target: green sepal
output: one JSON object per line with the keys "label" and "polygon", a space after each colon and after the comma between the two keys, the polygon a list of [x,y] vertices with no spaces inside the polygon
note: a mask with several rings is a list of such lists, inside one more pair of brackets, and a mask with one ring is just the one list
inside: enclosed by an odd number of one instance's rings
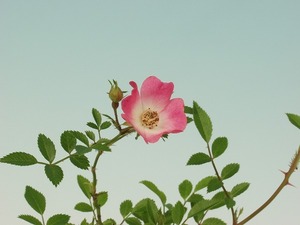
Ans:
{"label": "green sepal", "polygon": [[128,217],[128,214],[132,212],[133,206],[132,202],[130,200],[127,200],[123,201],[120,205],[120,213],[124,219],[127,215]]}
{"label": "green sepal", "polygon": [[216,190],[222,187],[222,183],[223,185],[222,181],[221,181],[216,177],[212,179],[211,179],[209,183],[208,182],[207,191],[208,193]]}
{"label": "green sepal", "polygon": [[75,149],[78,155],[83,155],[90,152],[91,150],[92,152],[92,148],[80,145],[76,145]]}
{"label": "green sepal", "polygon": [[74,208],[74,209],[79,211],[82,212],[92,212],[93,210],[92,206],[84,202],[80,202],[76,204]]}
{"label": "green sepal", "polygon": [[80,175],[77,176],[77,181],[80,188],[86,197],[89,199],[91,198],[91,193],[92,189],[90,181],[84,177]]}
{"label": "green sepal", "polygon": [[87,137],[84,133],[77,131],[71,131],[75,138],[83,143],[87,146],[89,146],[89,142]]}
{"label": "green sepal", "polygon": [[175,205],[172,210],[172,219],[174,223],[180,225],[181,222],[185,213],[186,213],[187,209],[179,200]]}
{"label": "green sepal", "polygon": [[46,200],[43,194],[33,188],[29,186],[26,186],[25,190],[25,194],[24,196],[27,202],[31,207],[33,209],[38,213],[42,216],[45,210],[46,204]]}
{"label": "green sepal", "polygon": [[226,223],[220,219],[216,218],[208,218],[204,220],[202,224],[203,225],[226,225]]}
{"label": "green sepal", "polygon": [[48,164],[46,165],[45,166],[45,173],[48,178],[52,183],[55,187],[56,186],[62,181],[63,177],[63,173],[62,169],[58,166],[53,164]]}
{"label": "green sepal", "polygon": [[56,152],[54,144],[50,139],[43,134],[39,134],[38,139],[38,146],[40,151],[43,156],[48,162],[52,163],[55,158]]}
{"label": "green sepal", "polygon": [[70,216],[63,214],[57,214],[52,216],[48,219],[48,220],[46,224],[47,225],[65,225],[69,222]]}
{"label": "green sepal", "polygon": [[295,114],[288,113],[285,115],[287,115],[290,122],[295,126],[300,129],[300,116]]}
{"label": "green sepal", "polygon": [[73,132],[68,131],[64,131],[61,135],[60,139],[61,145],[66,152],[71,153],[75,148],[77,141],[76,139],[72,133]]}
{"label": "green sepal", "polygon": [[94,143],[96,139],[94,132],[90,131],[85,131],[85,133],[89,139],[91,139]]}
{"label": "green sepal", "polygon": [[41,222],[36,218],[30,215],[19,215],[18,218],[19,218],[26,221],[27,222],[28,222],[34,225],[42,225],[42,222]]}
{"label": "green sepal", "polygon": [[161,201],[163,205],[166,204],[167,199],[165,194],[163,193],[165,192],[163,192],[157,188],[157,186],[153,183],[151,181],[144,180],[140,182],[140,183],[144,185],[157,195]]}
{"label": "green sepal", "polygon": [[250,184],[251,183],[245,182],[238,184],[232,188],[231,193],[232,197],[235,197],[241,194],[247,190],[249,188]]}
{"label": "green sepal", "polygon": [[202,189],[207,187],[210,181],[216,177],[214,176],[209,176],[207,177],[206,177],[202,179],[195,185],[194,192],[196,192]]}
{"label": "green sepal", "polygon": [[28,166],[36,164],[38,162],[36,158],[32,155],[24,152],[14,152],[7,155],[2,158],[0,158],[0,162],[19,166]]}
{"label": "green sepal", "polygon": [[182,198],[185,200],[188,198],[192,191],[193,187],[192,183],[188,180],[185,180],[179,185],[178,190],[179,188],[179,192]]}
{"label": "green sepal", "polygon": [[190,157],[187,163],[187,165],[199,165],[204,164],[211,161],[211,159],[207,154],[200,152],[195,154]]}
{"label": "green sepal", "polygon": [[184,106],[184,113],[189,114],[193,114],[193,108],[188,106]]}
{"label": "green sepal", "polygon": [[101,130],[103,130],[108,128],[112,125],[111,122],[107,121],[106,121],[102,123],[100,127]]}
{"label": "green sepal", "polygon": [[71,155],[70,158],[71,163],[77,167],[81,169],[87,170],[89,168],[90,164],[89,160],[88,159],[85,155],[80,155],[74,154],[76,155]]}
{"label": "green sepal", "polygon": [[92,111],[93,117],[98,127],[100,127],[102,120],[101,114],[100,113],[97,109],[93,108]]}
{"label": "green sepal", "polygon": [[125,219],[125,222],[129,225],[142,225],[141,221],[138,219],[134,217],[129,217]]}
{"label": "green sepal", "polygon": [[206,112],[199,106],[197,102],[194,101],[193,104],[193,117],[195,125],[199,132],[202,137],[206,143],[209,143],[210,140],[212,135],[212,129],[213,131],[212,124],[210,118]]}
{"label": "green sepal", "polygon": [[226,137],[219,137],[217,138],[216,138],[212,144],[212,154],[214,158],[216,158],[222,154],[224,153],[228,146],[228,141]]}
{"label": "green sepal", "polygon": [[104,206],[108,199],[108,193],[106,192],[100,192],[99,194],[98,192],[97,199],[97,205],[101,207]]}
{"label": "green sepal", "polygon": [[227,165],[222,169],[221,173],[221,177],[223,180],[227,179],[231,177],[238,172],[240,167],[238,163],[232,163]]}

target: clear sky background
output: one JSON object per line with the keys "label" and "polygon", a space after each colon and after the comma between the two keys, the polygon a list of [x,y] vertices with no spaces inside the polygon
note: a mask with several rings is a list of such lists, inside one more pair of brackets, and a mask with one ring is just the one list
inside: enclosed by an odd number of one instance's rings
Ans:
{"label": "clear sky background", "polygon": [[[300,114],[300,1],[259,0],[249,1],[92,1],[63,0],[41,1],[32,0],[21,1],[0,0],[0,137],[0,157],[14,151],[26,151],[42,159],[37,147],[37,135],[42,132],[56,143],[58,159],[65,155],[59,144],[60,134],[65,130],[88,130],[85,124],[92,119],[91,110],[94,106],[103,113],[113,114],[106,93],[110,87],[108,80],[116,79],[124,90],[130,91],[129,81],[134,80],[140,85],[147,76],[155,75],[165,82],[173,81],[175,85],[174,97],[182,97],[188,106],[194,100],[209,113],[214,126],[213,138],[225,135],[229,140],[229,149],[217,162],[219,169],[231,162],[241,163],[240,172],[225,184],[229,187],[246,180],[251,183],[249,190],[237,198],[237,205],[244,208],[243,218],[263,203],[273,192],[283,177],[279,170],[287,170],[291,158],[299,145],[299,131],[287,121],[286,112]],[[167,194],[168,202],[175,203],[179,197],[177,185],[186,178],[196,184],[202,177],[214,174],[210,164],[191,168],[185,165],[189,157],[199,151],[206,151],[205,144],[191,123],[184,133],[170,136],[169,141],[146,145],[142,139],[136,141],[133,134],[114,145],[112,153],[104,154],[98,169],[100,189],[109,191],[109,201],[104,210],[104,218],[114,217],[120,223],[119,203],[128,198],[135,203],[142,198],[149,196],[160,202],[149,190],[138,182],[145,179],[152,181]],[[56,213],[65,213],[71,215],[71,222],[78,224],[85,217],[90,217],[73,209],[76,203],[85,199],[76,182],[77,173],[91,179],[90,171],[82,171],[65,162],[61,165],[66,176],[57,189],[48,181],[41,166],[27,167],[16,167],[4,164],[0,164],[0,224],[27,224],[16,217],[20,214],[30,214],[38,216],[27,204],[24,198],[25,185],[29,185],[41,191],[47,198],[46,218]],[[274,203],[248,224],[299,225],[300,175],[297,170],[291,181],[296,187],[287,187]],[[230,214],[225,208],[214,213],[231,225]],[[110,137],[115,133],[111,131],[105,134]]]}

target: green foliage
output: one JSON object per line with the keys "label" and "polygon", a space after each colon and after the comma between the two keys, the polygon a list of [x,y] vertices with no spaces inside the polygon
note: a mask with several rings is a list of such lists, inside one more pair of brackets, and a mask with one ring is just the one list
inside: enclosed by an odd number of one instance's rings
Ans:
{"label": "green foliage", "polygon": [[24,195],[27,202],[31,207],[33,209],[38,213],[42,216],[45,210],[46,204],[46,200],[43,194],[29,186],[26,186],[25,193],[25,195]]}
{"label": "green foliage", "polygon": [[300,129],[300,116],[295,114],[288,113],[285,115],[287,115],[290,122],[295,126]]}
{"label": "green foliage", "polygon": [[141,220],[145,223],[152,223],[156,224],[156,222],[158,218],[158,211],[157,207],[152,199],[146,198],[137,203],[134,207],[132,211],[132,214],[136,217]]}
{"label": "green foliage", "polygon": [[227,165],[222,169],[221,173],[221,177],[223,180],[227,179],[231,177],[238,172],[240,167],[238,163],[232,163]]}
{"label": "green foliage", "polygon": [[214,176],[210,176],[206,177],[201,180],[197,183],[195,187],[194,192],[196,192],[202,189],[207,187],[211,180],[215,178]]}
{"label": "green foliage", "polygon": [[192,191],[193,187],[192,183],[188,180],[184,180],[179,186],[179,192],[182,198],[185,200],[188,198]]}
{"label": "green foliage", "polygon": [[142,225],[141,221],[138,219],[134,217],[129,217],[125,219],[125,222],[129,225]]}
{"label": "green foliage", "polygon": [[127,200],[123,201],[120,205],[120,212],[123,218],[126,218],[124,217],[128,216],[128,214],[132,212],[133,206],[132,202],[130,200]]}
{"label": "green foliage", "polygon": [[50,139],[43,134],[40,134],[38,137],[38,146],[40,151],[43,156],[48,162],[52,163],[55,158],[56,152],[54,144]]}
{"label": "green foliage", "polygon": [[76,139],[72,133],[73,132],[68,131],[64,131],[61,136],[60,139],[61,145],[63,148],[67,153],[71,153],[75,148],[77,141]]}
{"label": "green foliage", "polygon": [[184,206],[179,200],[175,205],[173,209],[172,210],[172,219],[174,223],[179,225],[181,222],[187,210]]}
{"label": "green foliage", "polygon": [[100,127],[102,120],[101,114],[100,113],[97,109],[93,108],[92,110],[92,114],[95,122],[96,122],[97,126]]}
{"label": "green foliage", "polygon": [[90,152],[91,150],[92,152],[92,148],[80,145],[76,145],[76,147],[75,148],[78,155],[83,155]]}
{"label": "green foliage", "polygon": [[117,224],[116,221],[110,218],[110,219],[105,220],[103,223],[103,225],[116,225]]}
{"label": "green foliage", "polygon": [[89,180],[80,175],[77,176],[77,181],[80,188],[86,197],[89,199],[91,198],[91,184]]}
{"label": "green foliage", "polygon": [[214,158],[216,158],[222,154],[224,153],[228,146],[228,141],[226,137],[219,137],[215,139],[212,145],[212,153]]}
{"label": "green foliage", "polygon": [[102,207],[103,206],[104,206],[108,199],[108,193],[106,192],[100,192],[99,194],[98,192],[97,198],[97,202],[98,206]]}
{"label": "green foliage", "polygon": [[62,169],[58,166],[53,164],[52,164],[45,165],[45,173],[48,178],[53,184],[55,186],[56,186],[62,181],[63,177],[63,173]]}
{"label": "green foliage", "polygon": [[2,158],[0,158],[0,162],[14,165],[23,166],[27,166],[36,164],[38,162],[36,158],[30,154],[22,152],[15,152],[7,155]]}
{"label": "green foliage", "polygon": [[84,133],[77,131],[71,131],[75,138],[80,141],[88,147],[89,146],[89,142],[87,137]]}
{"label": "green foliage", "polygon": [[111,122],[107,121],[106,121],[102,123],[100,127],[101,131],[102,130],[109,128],[111,126]]}
{"label": "green foliage", "polygon": [[89,168],[90,164],[89,160],[88,159],[85,155],[81,155],[75,154],[76,155],[71,155],[70,158],[71,163],[77,167],[81,169],[87,170]]}
{"label": "green foliage", "polygon": [[83,202],[80,202],[76,204],[74,208],[79,211],[82,212],[92,212],[93,210],[92,206],[88,204]]}
{"label": "green foliage", "polygon": [[222,187],[222,181],[221,181],[216,177],[215,177],[211,179],[208,184],[207,188],[207,192],[211,192],[216,190]]}
{"label": "green foliage", "polygon": [[196,214],[201,213],[209,209],[218,203],[218,200],[204,200],[200,201],[193,206],[190,210],[188,214],[188,218],[194,217]]}
{"label": "green foliage", "polygon": [[232,196],[235,197],[241,194],[247,190],[250,185],[249,183],[245,182],[238,184],[232,188],[231,193]]}
{"label": "green foliage", "polygon": [[58,215],[53,215],[53,216],[49,218],[46,224],[47,225],[66,225],[68,222],[70,218],[70,216],[62,214],[56,214]]}
{"label": "green foliage", "polygon": [[163,205],[165,204],[167,200],[166,196],[162,191],[158,189],[156,185],[150,181],[145,180],[143,181],[139,182],[143,184],[144,184],[144,185],[157,195],[160,199]]}
{"label": "green foliage", "polygon": [[213,130],[211,121],[207,113],[194,101],[193,104],[193,116],[194,122],[200,134],[206,143],[209,143],[210,140],[212,135],[212,130]]}
{"label": "green foliage", "polygon": [[94,132],[90,131],[85,131],[86,136],[94,142],[96,141],[96,138]]}
{"label": "green foliage", "polygon": [[204,220],[202,224],[203,225],[226,225],[226,223],[221,220],[217,218],[209,218],[205,220]]}
{"label": "green foliage", "polygon": [[42,222],[41,222],[36,218],[30,215],[19,215],[18,218],[25,220],[25,221],[30,223],[34,225],[42,225]]}
{"label": "green foliage", "polygon": [[191,156],[187,163],[187,165],[200,165],[211,161],[211,159],[207,154],[200,152],[198,153],[197,153]]}
{"label": "green foliage", "polygon": [[101,140],[100,138],[100,140],[92,145],[91,148],[101,151],[106,151],[110,152],[112,150],[107,146],[107,142],[105,138],[105,140]]}
{"label": "green foliage", "polygon": [[98,130],[99,129],[97,125],[95,123],[91,122],[87,122],[87,126],[89,126],[91,128]]}

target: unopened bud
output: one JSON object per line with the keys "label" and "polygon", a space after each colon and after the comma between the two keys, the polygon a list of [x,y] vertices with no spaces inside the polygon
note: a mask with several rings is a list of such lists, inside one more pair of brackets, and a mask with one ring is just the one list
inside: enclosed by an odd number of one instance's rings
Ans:
{"label": "unopened bud", "polygon": [[114,80],[113,79],[113,84],[110,80],[111,88],[108,94],[109,94],[109,98],[115,103],[119,103],[123,98],[123,92],[119,87],[116,81]]}

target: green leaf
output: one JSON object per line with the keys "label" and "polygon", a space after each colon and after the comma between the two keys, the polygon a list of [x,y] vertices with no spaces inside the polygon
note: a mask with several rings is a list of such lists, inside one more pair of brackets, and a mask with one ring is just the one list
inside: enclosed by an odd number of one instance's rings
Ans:
{"label": "green leaf", "polygon": [[179,186],[179,192],[181,196],[185,201],[191,193],[193,188],[193,187],[192,183],[188,180],[184,180]]}
{"label": "green leaf", "polygon": [[55,147],[52,141],[43,134],[40,134],[38,137],[38,146],[41,153],[45,159],[51,163],[52,163],[55,158],[56,152]]}
{"label": "green leaf", "polygon": [[142,225],[141,221],[138,219],[134,217],[129,217],[125,219],[125,222],[129,225]]}
{"label": "green leaf", "polygon": [[211,210],[219,208],[224,206],[225,205],[226,205],[225,199],[227,198],[226,193],[225,195],[224,191],[221,191],[217,193],[212,197],[212,200],[214,200],[218,203],[212,207]]}
{"label": "green leaf", "polygon": [[49,165],[50,164],[46,165],[45,166],[45,172],[48,178],[53,184],[55,186],[56,186],[62,181],[63,177],[63,173],[62,169],[58,166],[53,164]]}
{"label": "green leaf", "polygon": [[143,181],[139,182],[143,184],[144,184],[144,185],[157,195],[160,199],[163,205],[165,204],[167,199],[165,194],[161,191],[159,190],[155,184],[150,181],[145,180]]}
{"label": "green leaf", "polygon": [[89,199],[91,198],[91,184],[89,180],[80,175],[77,176],[77,181],[80,188],[86,197]]}
{"label": "green leaf", "polygon": [[111,122],[107,121],[106,121],[102,123],[100,127],[101,131],[102,130],[109,128],[111,126]]}
{"label": "green leaf", "polygon": [[25,191],[25,195],[24,195],[27,202],[31,207],[33,209],[38,213],[42,216],[45,210],[46,204],[46,200],[43,194],[29,186],[26,186]]}
{"label": "green leaf", "polygon": [[98,130],[99,128],[95,123],[91,122],[87,122],[87,126],[89,126],[91,128]]}
{"label": "green leaf", "polygon": [[231,177],[238,172],[240,167],[238,163],[232,163],[227,165],[222,169],[221,174],[221,176],[223,180],[227,179]]}
{"label": "green leaf", "polygon": [[[110,218],[110,219],[105,220],[103,223],[103,225],[116,225],[117,224],[116,221]],[[92,225],[95,223],[90,224]]]}
{"label": "green leaf", "polygon": [[148,198],[144,199],[143,199],[136,204],[133,209],[132,212],[133,215],[144,222],[144,223],[148,223],[149,221],[148,203],[148,201],[154,201]]}
{"label": "green leaf", "polygon": [[226,225],[226,223],[221,220],[217,218],[209,218],[205,220],[204,220],[202,224],[203,225]]}
{"label": "green leaf", "polygon": [[74,149],[76,145],[76,139],[72,133],[73,132],[68,131],[64,131],[62,134],[60,139],[61,145],[66,152],[71,153]]}
{"label": "green leaf", "polygon": [[90,164],[88,158],[84,155],[80,155],[74,154],[76,155],[71,155],[70,158],[71,163],[81,169],[87,170],[89,168]]}
{"label": "green leaf", "polygon": [[216,190],[222,187],[222,182],[216,177],[212,179],[211,180],[208,185],[207,188],[207,192],[211,192]]}
{"label": "green leaf", "polygon": [[84,202],[80,202],[75,205],[75,209],[82,212],[92,212],[93,210],[92,206]]}
{"label": "green leaf", "polygon": [[300,129],[300,116],[295,114],[288,113],[285,115],[287,115],[290,122],[295,126]]}
{"label": "green leaf", "polygon": [[228,141],[226,137],[219,137],[215,139],[212,145],[212,153],[214,158],[216,158],[222,154],[224,153],[228,146]]}
{"label": "green leaf", "polygon": [[14,165],[23,166],[27,166],[36,164],[38,162],[36,158],[30,154],[23,152],[15,152],[7,155],[2,158],[0,158],[0,162]]}
{"label": "green leaf", "polygon": [[36,218],[30,215],[19,215],[18,218],[25,220],[25,221],[30,223],[34,225],[42,225],[42,222],[41,222]]}
{"label": "green leaf", "polygon": [[157,224],[158,218],[158,209],[154,201],[149,199],[148,198],[147,205],[147,213],[149,217],[150,222],[154,223],[152,224]]}
{"label": "green leaf", "polygon": [[90,152],[91,150],[92,152],[92,148],[80,145],[76,145],[76,147],[75,148],[78,155],[83,155]]}
{"label": "green leaf", "polygon": [[71,131],[75,138],[83,143],[87,146],[89,146],[89,142],[87,137],[84,133],[77,131]]}
{"label": "green leaf", "polygon": [[217,202],[216,200],[203,200],[199,202],[194,205],[190,210],[188,214],[188,218],[190,218],[194,216],[199,213],[203,212],[214,206],[214,205],[218,203]]}
{"label": "green leaf", "polygon": [[94,143],[96,139],[94,132],[90,131],[85,131],[86,134],[88,138],[92,140]]}
{"label": "green leaf", "polygon": [[211,121],[207,113],[194,101],[193,104],[193,116],[194,122],[200,134],[206,143],[207,143],[210,141],[212,134],[212,130],[213,130]]}
{"label": "green leaf", "polygon": [[107,202],[108,198],[108,193],[106,192],[100,192],[99,194],[98,192],[97,201],[98,206],[102,207]]}
{"label": "green leaf", "polygon": [[194,192],[196,192],[202,189],[207,187],[210,181],[216,177],[213,176],[210,176],[206,177],[201,180],[197,183],[195,187]]}
{"label": "green leaf", "polygon": [[132,202],[130,200],[127,200],[123,201],[120,205],[120,212],[123,218],[125,218],[130,212],[131,214],[131,212],[133,208]]}
{"label": "green leaf", "polygon": [[91,146],[92,148],[100,151],[109,151],[110,153],[111,149],[106,145],[106,142],[102,143],[104,142],[99,141],[97,142]]}
{"label": "green leaf", "polygon": [[96,123],[99,128],[102,120],[102,119],[101,115],[99,111],[97,109],[93,108],[92,111],[93,116]]}
{"label": "green leaf", "polygon": [[70,218],[70,216],[62,214],[56,214],[58,215],[53,215],[53,216],[49,218],[46,224],[47,225],[66,225],[68,222]]}
{"label": "green leaf", "polygon": [[187,209],[184,206],[179,200],[175,205],[172,210],[172,218],[174,223],[179,225],[180,224]]}
{"label": "green leaf", "polygon": [[191,156],[187,163],[187,165],[200,165],[211,161],[211,159],[207,154],[200,152],[198,153],[197,153]]}
{"label": "green leaf", "polygon": [[201,201],[204,200],[203,196],[202,195],[193,193],[188,199],[187,201],[191,203],[192,206],[196,203]]}
{"label": "green leaf", "polygon": [[233,189],[231,190],[231,194],[234,198],[235,197],[241,194],[248,189],[248,188],[250,184],[246,182],[242,182],[244,183],[241,183],[233,187]]}

